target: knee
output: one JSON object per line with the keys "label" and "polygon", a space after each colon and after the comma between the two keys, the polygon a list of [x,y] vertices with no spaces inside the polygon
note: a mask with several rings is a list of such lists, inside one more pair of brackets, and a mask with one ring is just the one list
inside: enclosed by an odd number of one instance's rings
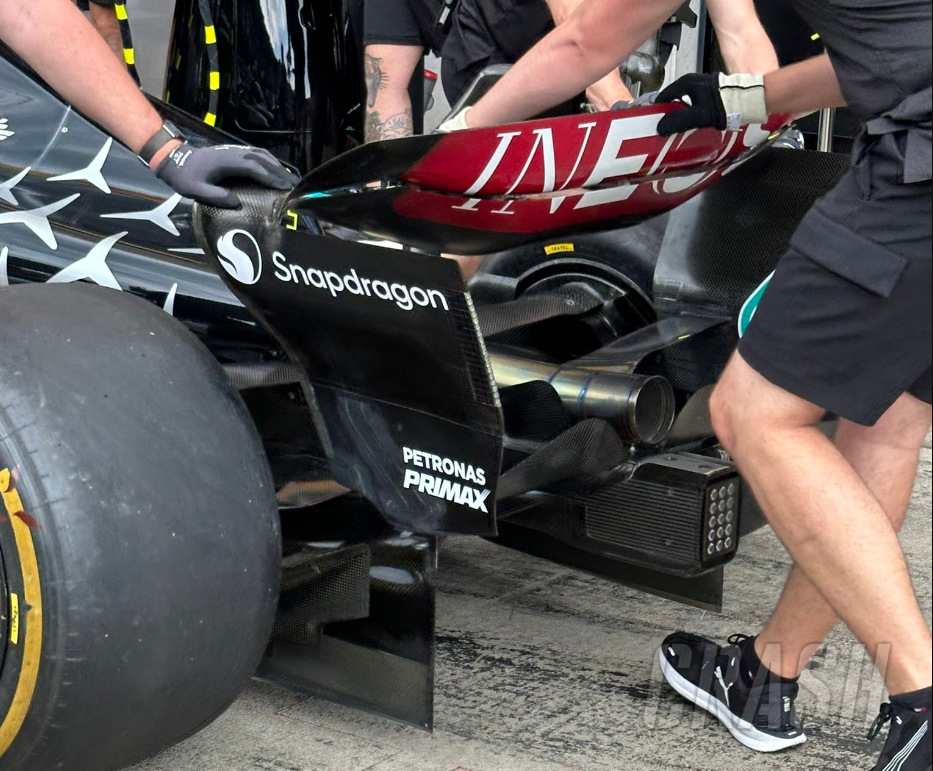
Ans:
{"label": "knee", "polygon": [[736,403],[729,397],[728,388],[721,384],[716,386],[711,395],[709,405],[711,424],[718,439],[722,445],[730,454],[734,454],[737,434],[737,422],[734,408]]}
{"label": "knee", "polygon": [[710,396],[710,416],[713,429],[721,445],[734,457],[749,452],[770,441],[776,433],[786,429],[798,429],[807,425],[796,416],[782,413],[771,408],[765,399],[758,399],[747,390],[742,383],[725,376]]}

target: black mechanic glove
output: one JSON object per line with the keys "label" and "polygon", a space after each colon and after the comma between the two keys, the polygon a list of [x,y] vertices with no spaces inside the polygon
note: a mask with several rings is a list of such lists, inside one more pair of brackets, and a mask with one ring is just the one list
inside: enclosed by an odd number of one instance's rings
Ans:
{"label": "black mechanic glove", "polygon": [[768,118],[763,77],[745,74],[727,75],[720,73],[693,73],[682,77],[666,88],[658,95],[657,103],[686,102],[688,106],[668,114],[659,122],[658,133],[665,136],[693,129],[709,127],[721,130],[736,130],[745,125],[765,122]]}
{"label": "black mechanic glove", "polygon": [[252,181],[266,187],[278,190],[291,190],[298,181],[269,151],[249,146],[223,145],[204,147],[195,147],[186,142],[172,150],[157,168],[156,175],[176,192],[211,206],[230,209],[239,207],[240,202],[237,196],[221,183],[235,179]]}

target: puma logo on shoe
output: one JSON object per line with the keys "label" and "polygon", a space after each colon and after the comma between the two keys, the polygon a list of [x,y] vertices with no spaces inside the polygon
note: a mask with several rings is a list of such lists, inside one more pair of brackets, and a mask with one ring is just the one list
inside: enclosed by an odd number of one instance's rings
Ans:
{"label": "puma logo on shoe", "polygon": [[731,708],[730,699],[730,691],[734,685],[734,683],[727,685],[726,684],[721,668],[716,668],[715,675],[723,690],[726,705]]}

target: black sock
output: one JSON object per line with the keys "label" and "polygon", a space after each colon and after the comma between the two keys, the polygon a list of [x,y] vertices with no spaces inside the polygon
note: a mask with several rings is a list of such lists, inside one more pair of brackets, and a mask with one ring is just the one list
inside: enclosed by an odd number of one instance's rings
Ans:
{"label": "black sock", "polygon": [[933,688],[927,686],[927,688],[916,691],[898,695],[891,697],[891,702],[896,706],[912,710],[917,712],[926,711],[930,711],[933,706]]}
{"label": "black sock", "polygon": [[761,661],[755,650],[755,638],[751,638],[742,644],[742,675],[748,685],[763,676],[768,683],[796,683],[799,678],[784,678],[767,669]]}

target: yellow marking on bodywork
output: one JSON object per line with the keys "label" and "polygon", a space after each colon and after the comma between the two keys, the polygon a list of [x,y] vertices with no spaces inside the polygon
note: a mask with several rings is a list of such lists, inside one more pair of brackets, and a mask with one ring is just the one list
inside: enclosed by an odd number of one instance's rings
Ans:
{"label": "yellow marking on bodywork", "polygon": [[219,90],[220,86],[220,73],[216,71],[211,71],[209,77],[209,86],[210,90],[214,91]]}
{"label": "yellow marking on bodywork", "polygon": [[12,488],[12,476],[9,469],[1,469],[0,474],[0,494],[13,529],[15,545],[18,553],[24,588],[23,604],[19,613],[19,631],[25,626],[20,674],[9,710],[0,724],[0,759],[4,756],[17,737],[27,716],[34,697],[39,674],[43,634],[43,613],[40,576],[32,530],[18,515],[24,511],[18,491]]}
{"label": "yellow marking on bodywork", "polygon": [[217,118],[216,114],[209,112],[205,114],[204,121],[207,125],[215,126]]}
{"label": "yellow marking on bodywork", "polygon": [[285,227],[290,230],[298,230],[299,218],[297,212],[288,209],[286,213],[290,221]]}
{"label": "yellow marking on bodywork", "polygon": [[126,64],[131,65],[135,65],[135,52],[133,48],[124,48],[124,57]]}
{"label": "yellow marking on bodywork", "polygon": [[205,41],[207,45],[215,44],[217,40],[215,28],[213,25],[205,26]]}
{"label": "yellow marking on bodywork", "polygon": [[119,20],[124,21],[128,20],[128,17],[125,5],[123,4],[115,4],[115,9],[116,15]]}

